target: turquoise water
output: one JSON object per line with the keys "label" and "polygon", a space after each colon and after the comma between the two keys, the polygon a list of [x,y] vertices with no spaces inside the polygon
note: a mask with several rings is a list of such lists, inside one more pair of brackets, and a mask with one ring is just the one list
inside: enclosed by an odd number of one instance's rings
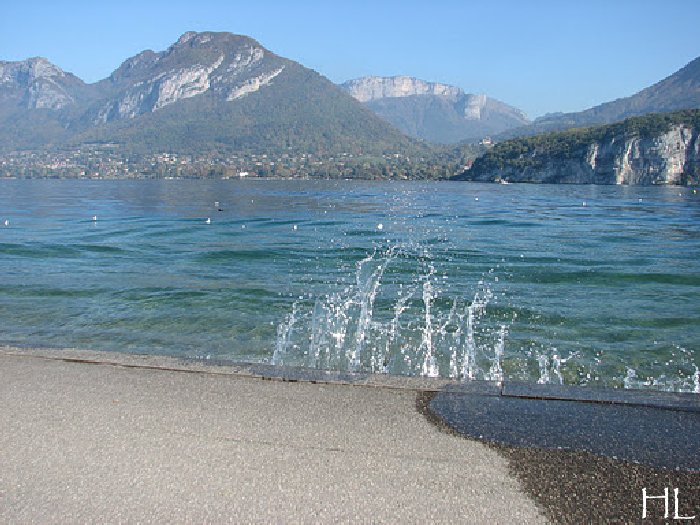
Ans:
{"label": "turquoise water", "polygon": [[0,343],[138,352],[381,372],[606,385],[693,391],[700,388],[700,195],[689,188],[504,185],[453,183],[248,180],[236,181],[109,181],[9,180],[0,183]]}

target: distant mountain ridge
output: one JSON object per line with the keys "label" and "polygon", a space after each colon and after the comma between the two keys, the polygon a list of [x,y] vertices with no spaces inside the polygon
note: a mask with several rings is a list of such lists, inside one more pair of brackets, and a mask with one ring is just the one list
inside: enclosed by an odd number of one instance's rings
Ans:
{"label": "distant mountain ridge", "polygon": [[429,82],[412,77],[404,76],[385,77],[369,76],[344,82],[341,86],[357,100],[364,103],[377,114],[408,135],[436,143],[452,144],[467,140],[475,140],[530,123],[525,114],[518,109],[484,95],[467,94],[460,87],[434,82]]}
{"label": "distant mountain ridge", "polygon": [[18,62],[0,62],[0,149],[24,149],[89,142],[113,142],[138,151],[277,150],[297,149],[308,152],[357,151],[377,152],[421,149],[420,145],[403,135],[321,75],[297,63],[274,54],[249,37],[229,33],[187,32],[163,52],[146,50],[128,59],[107,78],[94,84],[87,84],[40,57]]}
{"label": "distant mountain ridge", "polygon": [[580,112],[551,114],[538,118],[531,125],[506,131],[498,137],[504,139],[527,135],[534,135],[539,133],[613,123],[635,116],[640,116],[651,113],[669,112],[700,107],[700,56],[670,76],[631,96],[611,101]]}

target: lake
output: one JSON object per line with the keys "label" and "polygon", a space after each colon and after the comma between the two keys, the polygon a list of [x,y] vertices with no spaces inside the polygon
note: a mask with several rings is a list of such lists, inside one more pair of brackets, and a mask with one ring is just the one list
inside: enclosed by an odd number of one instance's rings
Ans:
{"label": "lake", "polygon": [[691,188],[474,184],[470,183],[249,180],[91,181],[53,180],[2,180],[0,186],[0,344],[80,348],[284,364],[354,371],[483,379],[502,379],[700,392],[700,195]]}

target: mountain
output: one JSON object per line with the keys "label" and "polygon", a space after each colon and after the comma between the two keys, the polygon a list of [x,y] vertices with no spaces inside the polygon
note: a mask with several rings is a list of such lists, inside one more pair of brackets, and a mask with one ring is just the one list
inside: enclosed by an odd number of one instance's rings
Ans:
{"label": "mountain", "polygon": [[449,144],[478,139],[529,123],[523,112],[504,103],[483,95],[465,94],[460,88],[446,84],[429,82],[406,76],[384,77],[369,76],[347,81],[341,87],[380,116],[408,135],[435,143]]}
{"label": "mountain", "polygon": [[10,62],[0,61],[0,138],[3,148],[10,149],[38,147],[57,138],[61,140],[66,138],[71,134],[66,129],[70,122],[91,99],[93,90],[81,80],[73,75],[65,72],[44,58],[36,57],[19,62]]}
{"label": "mountain", "polygon": [[308,152],[372,152],[420,150],[424,147],[399,132],[318,73],[270,52],[253,39],[228,33],[187,32],[165,51],[156,52],[148,50],[128,59],[106,79],[94,84],[87,84],[43,59],[31,59],[21,62],[0,63],[0,147],[6,150],[99,142],[116,143],[136,152],[172,151],[188,152],[253,150],[257,151],[294,150]]}
{"label": "mountain", "polygon": [[697,184],[700,180],[700,109],[670,113],[654,114],[630,118],[616,124],[523,137],[498,143],[459,176],[459,180],[591,184]]}
{"label": "mountain", "polygon": [[86,85],[79,79],[73,75],[63,71],[44,58],[34,57],[21,62],[6,62],[0,61],[0,103],[5,107],[13,106],[30,109],[61,109],[71,105],[75,105],[80,96],[86,89]]}
{"label": "mountain", "polygon": [[669,112],[700,107],[700,56],[675,73],[655,84],[629,97],[619,99],[599,105],[581,112],[549,114],[535,120],[531,125],[506,131],[498,138],[509,138],[525,135],[533,135],[538,133],[590,126],[617,122],[633,116],[639,116],[651,113]]}

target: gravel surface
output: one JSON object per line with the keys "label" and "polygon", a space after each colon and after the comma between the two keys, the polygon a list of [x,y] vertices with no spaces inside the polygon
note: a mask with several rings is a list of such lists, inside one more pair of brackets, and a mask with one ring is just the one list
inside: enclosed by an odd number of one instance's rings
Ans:
{"label": "gravel surface", "polygon": [[[520,411],[521,417],[509,419],[510,430],[517,433],[520,447],[511,446],[481,437],[490,446],[508,459],[511,471],[521,482],[526,491],[539,505],[553,523],[579,525],[585,523],[700,523],[700,472],[653,467],[578,450],[564,450],[555,448],[557,435],[551,428],[552,420],[538,437],[537,427],[545,424],[531,409],[546,401],[519,400],[529,409]],[[430,409],[438,393],[426,392],[417,396],[417,408],[428,420],[446,434],[465,436],[456,429],[467,430],[464,420],[454,428]],[[600,421],[588,425],[581,415],[571,414],[570,427],[558,427],[562,444],[573,445],[569,438],[600,428]],[[647,450],[634,450],[634,446],[643,448],[650,439],[650,435],[631,436],[625,432],[630,440],[625,449],[642,457],[650,457]],[[664,520],[664,501],[656,499],[648,500],[647,519],[642,520],[644,487],[649,496],[663,496],[667,487],[669,495],[669,517]],[[677,455],[673,448],[674,441],[670,440],[665,452],[676,460],[694,451],[691,461],[696,461],[700,454],[700,449],[686,450]],[[607,410],[614,410],[616,415],[620,407],[585,404],[582,412],[590,416],[591,410],[599,410],[599,420]],[[688,438],[698,440],[691,424],[678,436],[680,443],[687,443]],[[678,489],[678,517],[696,517],[692,520],[674,520],[675,508],[674,489]],[[647,416],[648,412],[637,407],[621,407],[630,410],[630,415]],[[665,433],[656,436],[658,445],[653,448],[658,460]],[[545,438],[551,448],[538,448],[531,443]],[[696,414],[668,411],[672,421],[686,413],[692,419]],[[476,403],[486,409],[490,399],[480,396]],[[662,417],[645,423],[652,426],[666,420]],[[612,439],[611,449],[617,448],[619,439]],[[611,428],[603,431],[602,437],[610,437]],[[589,447],[589,443],[580,440],[579,447]],[[507,400],[510,409],[514,400]],[[529,433],[529,444],[524,437]],[[522,420],[526,423],[517,428]]]}
{"label": "gravel surface", "polygon": [[430,403],[430,410],[460,433],[478,439],[513,446],[577,450],[662,468],[700,471],[700,413],[692,408],[688,410],[612,403],[596,403],[562,400],[518,398],[501,396],[462,394],[440,391]]}

